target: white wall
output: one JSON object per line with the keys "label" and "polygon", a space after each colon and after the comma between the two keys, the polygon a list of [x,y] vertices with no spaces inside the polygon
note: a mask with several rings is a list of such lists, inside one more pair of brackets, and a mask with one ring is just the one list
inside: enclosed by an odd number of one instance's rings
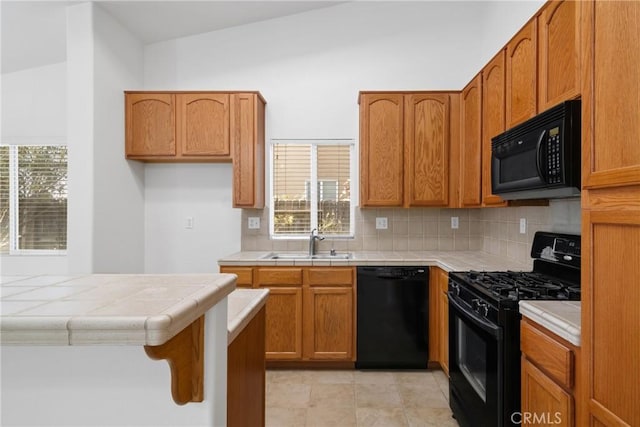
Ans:
{"label": "white wall", "polygon": [[94,132],[93,139],[94,151],[93,164],[94,174],[93,273],[141,273],[144,269],[144,163],[124,160],[124,89],[141,86],[143,77],[143,44],[123,27],[110,15],[98,6],[94,4],[93,17],[94,56],[93,61],[94,72],[93,91],[94,98],[93,113]]}
{"label": "white wall", "polygon": [[[145,273],[209,273],[218,271],[217,260],[229,254],[240,250],[240,210],[232,208],[232,181],[231,164],[148,164],[145,173]],[[189,229],[185,228],[186,217],[193,217],[193,228]]]}
{"label": "white wall", "polygon": [[520,0],[516,1],[493,1],[483,2],[485,6],[482,17],[482,21],[481,44],[483,53],[481,62],[474,67],[479,71],[498,51],[501,47],[505,46],[508,42],[516,33],[540,8],[546,2],[543,0]]}
{"label": "white wall", "polygon": [[[15,144],[66,144],[66,126],[66,63],[63,62],[40,67],[2,74],[2,89],[1,93],[2,103],[2,112],[0,124],[1,133],[0,142]],[[67,256],[19,256],[2,254],[0,258],[0,273],[5,274],[45,273],[62,274],[67,271]]]}
{"label": "white wall", "polygon": [[91,273],[93,269],[93,232],[94,216],[93,203],[94,191],[93,160],[94,156],[93,141],[93,106],[94,102],[93,89],[94,74],[93,59],[93,6],[90,2],[67,7],[67,119],[68,141],[68,211],[67,254],[69,265],[69,273]]}
{"label": "white wall", "polygon": [[2,142],[27,141],[31,142],[40,138],[64,140],[66,136],[66,62],[61,62],[40,67],[2,74],[2,109],[1,124]]}
{"label": "white wall", "polygon": [[144,174],[143,165],[124,160],[124,89],[141,84],[143,73],[143,48],[140,42],[97,5],[88,3],[67,7],[68,100],[69,156],[69,174],[68,253],[70,273],[142,272],[144,267],[144,215]]}
{"label": "white wall", "polygon": [[[482,2],[352,2],[310,12],[145,46],[145,88],[183,90],[260,90],[267,101],[266,116],[266,139],[279,138],[358,138],[358,111],[357,98],[359,90],[460,90],[503,44],[491,45],[484,35],[484,31],[491,31],[496,40],[506,40],[533,14],[531,6],[513,2],[505,5],[501,16],[514,24],[506,28],[486,25],[482,17],[498,15],[498,7]],[[197,165],[148,165],[146,171],[146,211],[145,270],[152,273],[161,268],[171,271],[181,267],[177,260],[189,261],[189,268],[199,271],[215,268],[216,257],[196,261],[200,248],[215,247],[216,252],[224,255],[240,249],[240,213],[228,203],[210,197],[209,193],[230,191],[230,169],[225,165],[206,165],[201,168],[229,178],[221,181],[211,180],[203,187]],[[194,232],[182,229],[183,216],[202,208],[205,218],[197,217]],[[172,172],[181,180],[171,191],[161,191],[168,183],[164,175]],[[212,240],[212,235],[230,236],[222,240]],[[197,227],[205,227],[206,232],[196,232]]]}

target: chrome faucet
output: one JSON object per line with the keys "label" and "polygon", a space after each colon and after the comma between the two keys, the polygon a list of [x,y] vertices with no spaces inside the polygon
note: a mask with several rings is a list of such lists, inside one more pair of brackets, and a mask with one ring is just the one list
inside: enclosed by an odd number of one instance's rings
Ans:
{"label": "chrome faucet", "polygon": [[311,257],[315,255],[315,241],[318,240],[323,240],[326,238],[320,236],[314,233],[318,230],[314,228],[314,229],[311,230],[309,238],[309,254],[307,254]]}

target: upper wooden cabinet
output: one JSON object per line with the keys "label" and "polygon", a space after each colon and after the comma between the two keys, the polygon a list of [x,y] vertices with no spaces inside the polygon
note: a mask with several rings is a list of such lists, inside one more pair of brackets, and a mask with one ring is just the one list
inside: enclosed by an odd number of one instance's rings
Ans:
{"label": "upper wooden cabinet", "polygon": [[505,50],[501,50],[482,70],[482,180],[482,201],[484,206],[503,206],[507,204],[498,196],[492,194],[491,183],[491,139],[505,131]]}
{"label": "upper wooden cabinet", "polygon": [[177,109],[177,132],[181,156],[218,156],[227,157],[231,156],[230,139],[230,95],[215,93],[189,93],[189,94],[175,94]]}
{"label": "upper wooden cabinet", "polygon": [[506,52],[506,129],[510,128],[534,116],[537,111],[537,59],[537,43],[536,22],[534,18],[522,28],[511,40],[507,45]]}
{"label": "upper wooden cabinet", "polygon": [[449,93],[371,93],[361,92],[360,97],[360,136],[361,206],[406,206],[446,206],[449,202]]}
{"label": "upper wooden cabinet", "polygon": [[189,93],[125,92],[126,104],[126,158],[147,161],[229,161],[231,157],[230,124],[230,93]]}
{"label": "upper wooden cabinet", "polygon": [[482,77],[479,73],[462,91],[460,113],[461,126],[460,173],[460,194],[462,207],[479,206],[482,201],[481,175],[482,155]]}
{"label": "upper wooden cabinet", "polygon": [[264,181],[265,147],[264,143],[265,137],[264,133],[265,123],[265,104],[257,93],[240,93],[232,95],[231,124],[233,147],[233,206],[245,208],[264,208]]}
{"label": "upper wooden cabinet", "polygon": [[176,143],[175,95],[165,93],[127,93],[125,110],[126,114],[126,154],[127,158],[154,156],[176,156]]}
{"label": "upper wooden cabinet", "polygon": [[405,94],[405,188],[407,192],[405,202],[409,206],[446,206],[448,202],[449,140],[449,95],[440,93],[428,93],[424,94]]}
{"label": "upper wooden cabinet", "polygon": [[233,207],[264,208],[264,131],[265,101],[258,92],[134,92],[126,91],[125,96],[126,127],[125,148],[127,159],[154,162],[233,162]]}
{"label": "upper wooden cabinet", "polygon": [[361,206],[403,206],[404,200],[404,96],[398,93],[382,94],[364,94],[360,95],[360,189],[361,193],[360,200]]}
{"label": "upper wooden cabinet", "polygon": [[572,0],[548,1],[538,16],[537,26],[538,30],[538,111],[542,112],[568,99],[576,98],[580,93],[580,3]]}
{"label": "upper wooden cabinet", "polygon": [[582,89],[582,149],[583,161],[582,178],[584,188],[591,189],[640,183],[640,103],[640,80],[638,76],[640,63],[640,26],[637,18],[640,14],[640,2],[582,2],[583,50],[586,54]]}

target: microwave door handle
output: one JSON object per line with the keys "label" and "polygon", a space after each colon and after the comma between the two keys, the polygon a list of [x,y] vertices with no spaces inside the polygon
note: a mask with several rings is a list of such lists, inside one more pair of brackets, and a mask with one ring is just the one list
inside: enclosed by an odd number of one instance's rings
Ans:
{"label": "microwave door handle", "polygon": [[542,181],[546,182],[546,178],[543,174],[541,168],[541,161],[542,143],[547,131],[545,129],[540,135],[537,143],[536,150],[536,168],[538,175]]}

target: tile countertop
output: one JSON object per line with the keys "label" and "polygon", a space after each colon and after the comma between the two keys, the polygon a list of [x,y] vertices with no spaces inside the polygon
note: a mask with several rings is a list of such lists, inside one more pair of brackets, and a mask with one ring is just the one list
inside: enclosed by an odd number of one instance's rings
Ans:
{"label": "tile countertop", "polygon": [[235,288],[235,276],[226,274],[146,275],[109,274],[105,275],[62,276],[2,276],[0,288],[0,344],[5,345],[159,345],[164,343],[198,318],[232,292]]}
{"label": "tile countertop", "polygon": [[265,304],[269,291],[268,289],[236,289],[228,296],[228,344],[231,344],[233,341],[254,317]]}
{"label": "tile countertop", "polygon": [[[308,266],[373,266],[407,266],[411,265],[426,266],[436,266],[448,271],[466,271],[470,270],[487,271],[504,271],[508,270],[523,271],[531,271],[531,264],[523,263],[478,251],[352,251],[353,257],[349,259],[317,259],[311,260],[307,259],[287,260],[279,259],[275,260],[265,259],[272,251],[245,251],[226,256],[218,261],[219,266],[289,266],[293,265]],[[283,250],[280,254],[287,254]]]}
{"label": "tile countertop", "polygon": [[581,322],[581,303],[578,301],[519,301],[521,316],[528,318],[564,339],[577,346],[580,346]]}

